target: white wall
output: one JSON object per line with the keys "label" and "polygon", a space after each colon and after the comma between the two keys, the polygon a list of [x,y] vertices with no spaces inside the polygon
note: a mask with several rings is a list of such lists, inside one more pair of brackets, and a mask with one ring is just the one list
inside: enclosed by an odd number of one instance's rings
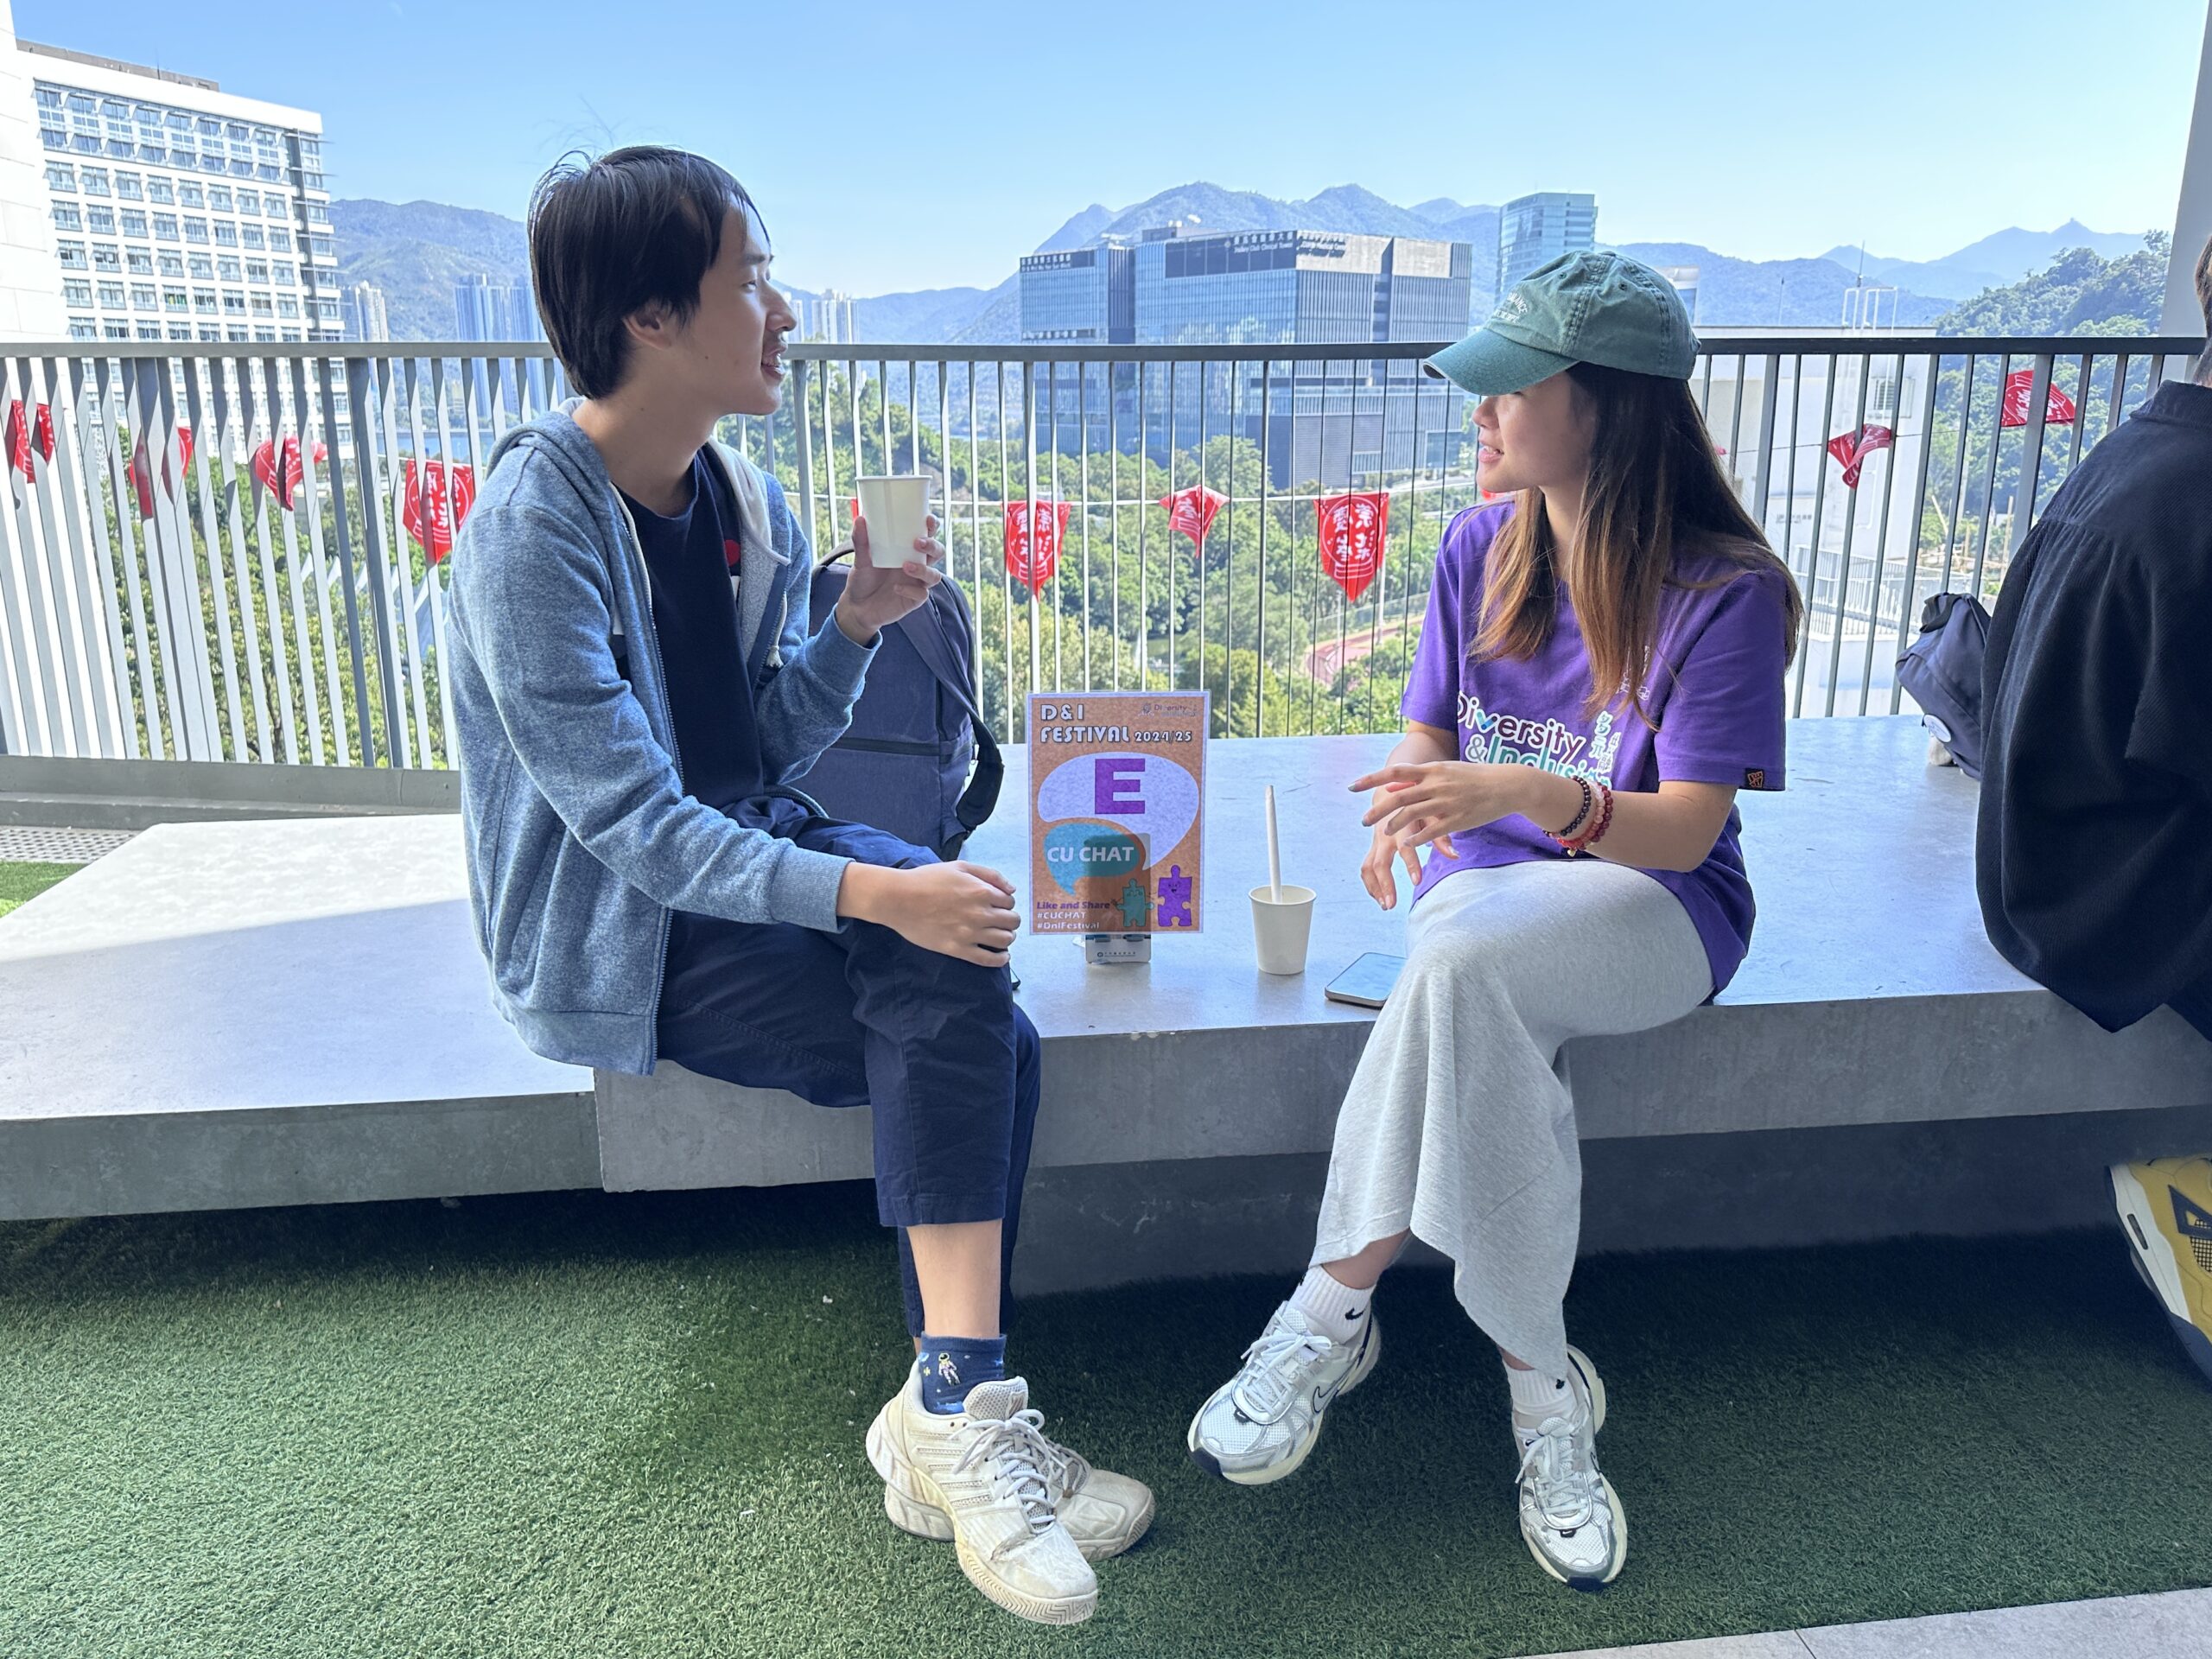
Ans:
{"label": "white wall", "polygon": [[2205,332],[2205,320],[2195,291],[2193,276],[2196,257],[2212,230],[2212,16],[2208,18],[2174,232],[2161,332],[2169,335],[2196,336]]}
{"label": "white wall", "polygon": [[32,60],[18,49],[10,0],[0,0],[0,338],[9,340],[59,339],[66,334],[61,275],[55,257],[48,193],[42,178],[46,156],[40,143],[33,95]]}

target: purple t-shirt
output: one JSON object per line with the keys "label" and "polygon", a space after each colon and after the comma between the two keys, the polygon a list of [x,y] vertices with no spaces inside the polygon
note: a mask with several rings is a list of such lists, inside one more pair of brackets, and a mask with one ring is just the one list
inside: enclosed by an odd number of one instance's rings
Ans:
{"label": "purple t-shirt", "polygon": [[[1462,512],[1448,528],[1439,551],[1425,625],[1402,707],[1407,719],[1457,732],[1460,760],[1529,765],[1568,776],[1605,779],[1618,791],[1656,791],[1662,779],[1777,791],[1784,785],[1786,589],[1779,569],[1747,569],[1716,555],[1678,554],[1674,578],[1662,592],[1654,658],[1643,699],[1656,731],[1618,699],[1591,717],[1585,713],[1592,683],[1587,652],[1569,599],[1562,594],[1548,641],[1531,659],[1475,661],[1469,650],[1478,629],[1487,551],[1515,507],[1510,501]],[[1726,986],[1747,951],[1756,908],[1739,849],[1740,817],[1732,810],[1711,854],[1694,872],[1646,871],[1681,901],[1707,948],[1715,991]],[[1566,855],[1532,821],[1516,815],[1453,836],[1458,859],[1429,848],[1415,901],[1455,872]]]}

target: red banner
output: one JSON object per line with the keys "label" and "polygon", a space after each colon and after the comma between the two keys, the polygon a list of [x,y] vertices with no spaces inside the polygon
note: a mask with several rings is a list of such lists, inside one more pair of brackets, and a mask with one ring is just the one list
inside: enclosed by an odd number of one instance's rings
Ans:
{"label": "red banner", "polygon": [[1067,502],[1007,502],[1004,511],[1004,540],[1006,568],[1035,597],[1054,575],[1071,506]]}
{"label": "red banner", "polygon": [[1169,529],[1185,534],[1201,548],[1217,512],[1228,499],[1216,491],[1192,485],[1161,499],[1160,505],[1169,512]]}
{"label": "red banner", "polygon": [[1319,555],[1324,571],[1341,588],[1350,601],[1357,602],[1374,580],[1384,553],[1389,499],[1384,492],[1343,494],[1325,498],[1317,503]]}
{"label": "red banner", "polygon": [[449,487],[447,464],[435,460],[419,464],[410,457],[404,461],[403,486],[403,524],[417,546],[424,548],[429,563],[435,565],[451,551],[454,538],[474,499],[476,489],[472,466],[466,463],[453,463]]}
{"label": "red banner", "polygon": [[[2005,381],[2000,418],[2000,429],[2024,427],[2029,423],[2029,402],[2032,391],[2034,370],[2024,369],[2009,373]],[[2048,386],[2044,421],[2050,424],[2070,424],[2076,418],[2076,404],[2055,384]]]}
{"label": "red banner", "polygon": [[[276,499],[282,508],[289,512],[294,505],[296,493],[304,478],[303,459],[298,438],[288,436],[282,441],[280,467],[275,439],[265,440],[251,454],[251,469],[254,480]],[[314,447],[313,460],[319,465],[327,461],[327,447],[319,442]]]}
{"label": "red banner", "polygon": [[[143,519],[151,519],[155,513],[151,467],[147,452],[147,435],[142,435],[129,467],[128,475],[136,496],[139,516]],[[176,427],[177,454],[173,466],[165,461],[163,471],[163,493],[174,499],[183,468],[188,467],[194,454],[193,433],[189,426],[181,423]]]}
{"label": "red banner", "polygon": [[10,402],[7,418],[5,435],[10,465],[28,481],[35,481],[31,455],[34,441],[41,455],[50,462],[55,446],[50,407],[43,403],[37,405],[35,420],[27,423],[23,404],[20,399]]}
{"label": "red banner", "polygon": [[1854,433],[1838,434],[1827,444],[1827,451],[1842,467],[1841,479],[1847,487],[1857,489],[1865,461],[1874,451],[1891,448],[1896,435],[1892,429],[1868,423]]}

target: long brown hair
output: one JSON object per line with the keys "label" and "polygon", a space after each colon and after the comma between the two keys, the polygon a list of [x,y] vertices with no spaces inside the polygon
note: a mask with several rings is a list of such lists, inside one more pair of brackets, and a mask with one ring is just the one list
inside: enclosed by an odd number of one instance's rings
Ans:
{"label": "long brown hair", "polygon": [[[1772,569],[1786,583],[1789,650],[1793,657],[1803,607],[1799,590],[1719,466],[1705,423],[1685,381],[1578,363],[1566,370],[1579,397],[1594,405],[1595,429],[1578,549],[1573,605],[1592,664],[1592,688],[1586,714],[1595,714],[1626,687],[1630,708],[1649,725],[1639,682],[1656,641],[1662,589],[1675,581],[1677,552],[1711,553],[1743,569]],[[1555,622],[1559,582],[1556,553],[1538,488],[1519,492],[1515,512],[1489,550],[1479,628],[1471,651],[1479,658],[1529,658],[1544,645]]]}

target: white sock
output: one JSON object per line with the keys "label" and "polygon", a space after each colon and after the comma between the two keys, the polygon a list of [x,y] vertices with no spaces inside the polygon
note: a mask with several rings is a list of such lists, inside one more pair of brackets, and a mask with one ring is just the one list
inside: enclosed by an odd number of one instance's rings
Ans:
{"label": "white sock", "polygon": [[1322,1266],[1312,1266],[1290,1300],[1314,1329],[1338,1344],[1355,1341],[1368,1319],[1373,1292],[1347,1287],[1331,1276]]}
{"label": "white sock", "polygon": [[1546,1418],[1572,1411],[1574,1402],[1565,1380],[1545,1376],[1541,1370],[1506,1366],[1516,1423],[1534,1429]]}

